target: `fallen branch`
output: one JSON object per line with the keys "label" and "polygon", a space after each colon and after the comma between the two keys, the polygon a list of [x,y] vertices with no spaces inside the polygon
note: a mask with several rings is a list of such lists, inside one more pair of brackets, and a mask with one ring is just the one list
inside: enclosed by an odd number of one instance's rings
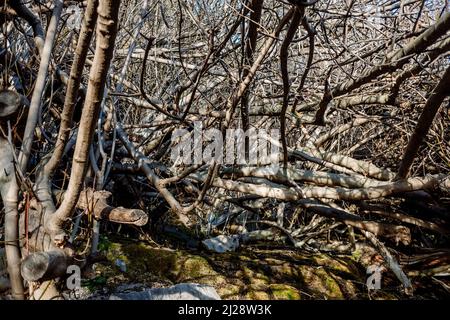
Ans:
{"label": "fallen branch", "polygon": [[124,224],[130,224],[138,226],[144,226],[148,221],[148,215],[143,210],[135,209],[129,209],[121,207],[113,207],[108,204],[108,199],[113,195],[107,191],[95,191],[90,188],[81,192],[79,199],[77,203],[77,208],[85,210],[89,213],[92,213],[96,219],[105,219],[112,222]]}
{"label": "fallen branch", "polygon": [[379,241],[373,233],[367,231],[363,233],[370,241],[375,247],[383,257],[389,268],[396,276],[400,280],[404,287],[405,293],[408,295],[413,295],[413,288],[411,282],[407,276],[403,271],[398,263],[394,257],[390,253],[386,247]]}
{"label": "fallen branch", "polygon": [[[428,176],[423,178],[412,178],[405,180],[398,181],[375,187],[351,189],[338,187],[334,188],[329,187],[301,186],[301,193],[296,190],[279,185],[274,186],[246,183],[218,178],[214,179],[212,186],[232,191],[240,192],[287,201],[294,201],[306,198],[321,198],[339,200],[363,200],[376,199],[392,195],[406,192],[431,188],[438,186],[443,177],[441,176]],[[188,176],[195,180],[203,182],[205,178],[204,174],[196,173]]]}
{"label": "fallen branch", "polygon": [[446,229],[435,223],[423,220],[412,216],[397,212],[389,212],[385,209],[379,206],[364,204],[363,203],[362,207],[365,213],[381,215],[382,216],[403,222],[412,225],[416,226],[433,231],[437,232],[443,235],[449,235],[450,231]]}
{"label": "fallen branch", "polygon": [[397,243],[401,242],[405,245],[411,244],[411,234],[409,228],[402,226],[398,226],[386,223],[382,223],[374,221],[365,220],[359,216],[351,214],[343,210],[330,207],[317,201],[307,199],[303,199],[298,202],[302,206],[313,211],[317,214],[343,222],[348,225],[359,229],[364,232],[367,231],[373,233],[374,235],[389,239]]}
{"label": "fallen branch", "polygon": [[72,262],[72,257],[63,250],[60,249],[51,251],[34,253],[29,255],[22,261],[21,268],[21,273],[24,279],[28,281],[42,281],[54,279],[62,276],[67,273],[67,268]]}
{"label": "fallen branch", "polygon": [[282,183],[287,183],[292,180],[306,182],[318,185],[329,186],[338,186],[348,188],[357,188],[376,187],[387,183],[381,181],[356,175],[355,176],[318,171],[314,171],[298,169],[289,165],[286,171],[279,167],[267,166],[264,167],[242,167],[238,168],[234,167],[225,168],[222,172],[225,177],[253,177],[264,178]]}

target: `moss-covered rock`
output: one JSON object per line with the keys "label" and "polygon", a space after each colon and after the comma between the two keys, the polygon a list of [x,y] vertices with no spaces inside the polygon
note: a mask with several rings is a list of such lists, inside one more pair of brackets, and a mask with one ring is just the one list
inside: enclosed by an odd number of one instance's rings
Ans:
{"label": "moss-covered rock", "polygon": [[204,257],[189,254],[185,254],[177,259],[173,272],[174,276],[173,280],[178,283],[181,282],[190,282],[206,284],[211,285],[217,287],[224,285],[226,285],[227,281],[225,277],[213,269],[208,262]]}
{"label": "moss-covered rock", "polygon": [[[354,297],[357,291],[351,279],[356,279],[360,276],[353,260],[349,257],[345,259],[333,259],[326,255],[309,255],[284,250],[265,250],[257,249],[221,254],[175,250],[154,247],[143,243],[128,243],[109,242],[101,247],[109,262],[96,268],[97,276],[106,279],[106,285],[111,286],[126,282],[135,282],[151,285],[155,283],[171,284],[185,282],[189,282],[212,285],[223,299],[308,299],[312,298],[321,299],[341,299]],[[115,264],[118,259],[126,263],[126,272],[121,271]]]}

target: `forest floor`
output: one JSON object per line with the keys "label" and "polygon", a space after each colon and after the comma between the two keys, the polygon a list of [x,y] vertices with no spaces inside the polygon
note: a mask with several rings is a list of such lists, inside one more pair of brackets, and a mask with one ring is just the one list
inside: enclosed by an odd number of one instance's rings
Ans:
{"label": "forest floor", "polygon": [[104,260],[93,265],[92,269],[83,275],[84,298],[100,298],[120,288],[129,287],[143,288],[164,287],[179,283],[196,283],[209,285],[215,288],[222,299],[264,299],[384,299],[392,300],[405,299],[448,299],[450,295],[441,285],[431,278],[412,278],[415,294],[411,297],[405,295],[398,281],[389,270],[382,274],[382,289],[369,292],[366,286],[366,267],[365,256],[369,254],[363,247],[354,251],[352,255],[341,255],[313,254],[296,251],[288,248],[260,246],[243,247],[237,252],[219,254],[199,250],[175,249],[162,248],[154,244],[120,239],[111,240],[103,237],[99,251],[105,256]]}

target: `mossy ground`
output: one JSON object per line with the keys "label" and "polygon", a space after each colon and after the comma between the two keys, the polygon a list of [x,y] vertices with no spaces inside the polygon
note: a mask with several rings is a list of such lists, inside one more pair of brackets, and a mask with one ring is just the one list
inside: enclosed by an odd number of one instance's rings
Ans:
{"label": "mossy ground", "polygon": [[[364,270],[350,257],[331,257],[323,254],[313,255],[287,250],[244,249],[237,252],[222,254],[214,254],[209,252],[178,250],[172,250],[154,247],[143,243],[123,243],[106,241],[101,248],[108,261],[97,265],[96,270],[96,279],[103,279],[102,284],[112,288],[119,284],[126,283],[141,283],[151,286],[155,283],[166,285],[184,282],[191,282],[212,285],[223,299],[352,299],[360,297],[364,289]],[[126,272],[122,272],[114,265],[117,259],[124,261],[127,266]]]}
{"label": "mossy ground", "polygon": [[[310,299],[368,299],[385,300],[410,298],[403,294],[398,280],[389,272],[385,273],[382,280],[383,290],[378,290],[369,294],[365,285],[366,277],[364,264],[357,254],[340,256],[321,254],[312,254],[284,249],[250,247],[231,253],[219,254],[203,251],[195,251],[180,249],[175,250],[153,246],[145,243],[121,240],[110,240],[103,238],[98,249],[106,256],[107,260],[96,264],[95,271],[88,276],[90,280],[84,281],[85,285],[92,289],[104,288],[113,289],[122,284],[141,284],[147,287],[168,286],[179,283],[197,283],[210,285],[215,288],[222,299],[278,299],[287,300]],[[426,279],[412,279],[416,292],[413,299],[438,299],[442,297],[448,297],[448,293],[442,293]],[[115,264],[117,259],[124,261],[127,267],[124,273]]]}

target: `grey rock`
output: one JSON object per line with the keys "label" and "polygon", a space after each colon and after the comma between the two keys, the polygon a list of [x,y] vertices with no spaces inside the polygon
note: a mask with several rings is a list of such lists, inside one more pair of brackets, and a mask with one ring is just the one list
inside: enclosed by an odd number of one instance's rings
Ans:
{"label": "grey rock", "polygon": [[239,246],[239,242],[240,236],[238,235],[224,236],[226,235],[221,235],[216,237],[208,239],[202,241],[203,244],[208,250],[213,251],[219,253],[223,253],[229,251],[235,251]]}
{"label": "grey rock", "polygon": [[183,283],[165,288],[153,288],[138,292],[116,293],[112,294],[109,298],[111,300],[219,300],[221,299],[214,288],[206,285],[189,283]]}

